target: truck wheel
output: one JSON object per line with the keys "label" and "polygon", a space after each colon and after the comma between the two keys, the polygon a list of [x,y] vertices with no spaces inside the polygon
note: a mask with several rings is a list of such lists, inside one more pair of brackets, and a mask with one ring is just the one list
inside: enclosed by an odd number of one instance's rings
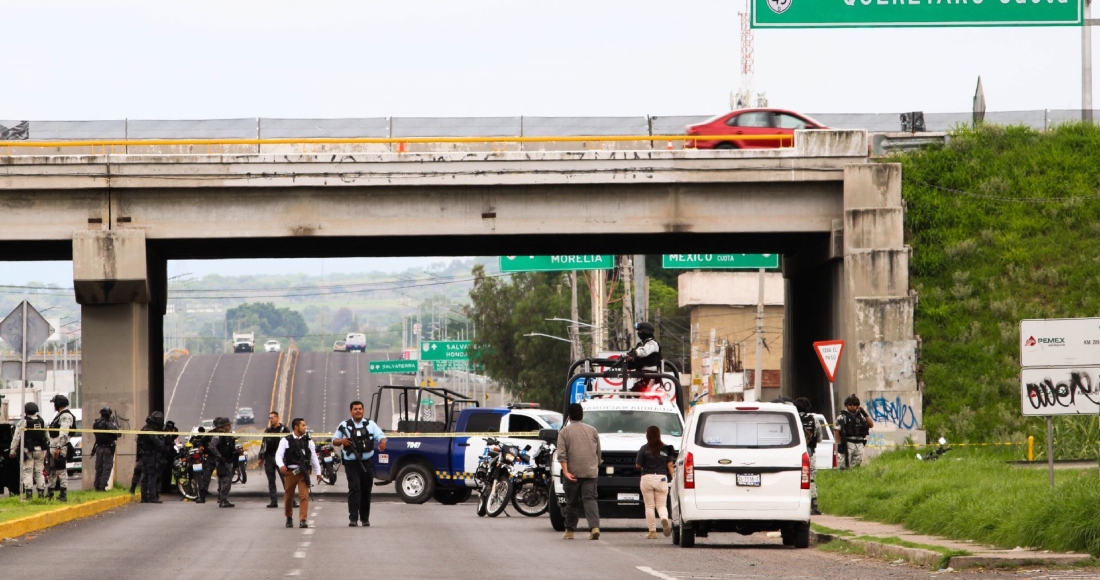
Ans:
{"label": "truck wheel", "polygon": [[422,504],[432,497],[435,487],[434,479],[428,469],[422,465],[414,463],[403,466],[400,470],[395,480],[396,493],[405,503],[414,504]]}
{"label": "truck wheel", "polygon": [[682,521],[679,527],[680,535],[680,546],[683,548],[692,548],[695,544],[695,529],[689,524],[685,525]]}
{"label": "truck wheel", "polygon": [[679,526],[674,524],[672,527],[672,541],[674,545],[680,545],[681,541],[680,530]]}
{"label": "truck wheel", "polygon": [[801,549],[808,548],[810,544],[810,539],[809,535],[810,529],[809,523],[801,523],[803,524],[798,524],[794,532],[793,542],[794,548]]}
{"label": "truck wheel", "polygon": [[562,533],[565,529],[564,520],[564,516],[560,508],[558,501],[558,497],[554,492],[551,488],[548,504],[548,512],[550,521],[554,530]]}
{"label": "truck wheel", "polygon": [[463,503],[469,499],[472,494],[472,490],[468,488],[460,488],[456,489],[436,489],[433,495],[433,499],[444,505],[455,505],[459,503]]}

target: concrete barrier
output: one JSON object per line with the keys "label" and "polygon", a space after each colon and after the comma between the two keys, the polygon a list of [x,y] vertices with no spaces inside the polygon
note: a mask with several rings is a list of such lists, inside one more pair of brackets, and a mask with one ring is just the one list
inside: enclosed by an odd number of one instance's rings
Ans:
{"label": "concrete barrier", "polygon": [[124,495],[86,502],[40,513],[7,522],[0,523],[0,539],[6,539],[19,537],[71,521],[99,514],[137,500],[138,496]]}

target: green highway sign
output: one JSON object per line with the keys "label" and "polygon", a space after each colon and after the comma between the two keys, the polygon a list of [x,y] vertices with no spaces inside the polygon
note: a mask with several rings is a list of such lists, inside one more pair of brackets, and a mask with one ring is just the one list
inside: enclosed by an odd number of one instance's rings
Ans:
{"label": "green highway sign", "polygon": [[369,362],[369,373],[375,374],[396,373],[416,373],[418,369],[418,360],[378,360]]}
{"label": "green highway sign", "polygon": [[1083,22],[1082,0],[964,0],[752,0],[751,23],[752,28],[819,28],[972,27],[1025,26],[1080,26]]}
{"label": "green highway sign", "polygon": [[600,270],[613,269],[615,265],[614,255],[553,255],[551,256],[503,256],[499,258],[501,272],[527,272],[550,271],[592,270]]}
{"label": "green highway sign", "polygon": [[469,365],[467,360],[449,360],[447,361],[433,361],[433,371],[441,371],[456,370],[463,371],[467,370]]}
{"label": "green highway sign", "polygon": [[662,255],[662,266],[666,269],[774,269],[779,267],[779,254],[676,254],[676,255]]}
{"label": "green highway sign", "polygon": [[468,350],[469,350],[470,341],[421,341],[420,346],[420,360],[425,361],[455,361],[460,360],[464,361],[469,360]]}

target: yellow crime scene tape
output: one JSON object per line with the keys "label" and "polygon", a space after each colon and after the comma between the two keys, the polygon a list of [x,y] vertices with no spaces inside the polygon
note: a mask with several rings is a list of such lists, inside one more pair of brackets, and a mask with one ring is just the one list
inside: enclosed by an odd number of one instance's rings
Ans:
{"label": "yellow crime scene tape", "polygon": [[[200,433],[194,432],[178,432],[127,430],[68,429],[68,434],[79,433],[129,435],[146,435],[205,436],[218,434],[229,435],[238,438],[284,438],[288,433],[217,432],[212,430]],[[471,432],[453,433],[449,432],[435,433],[384,433],[386,438],[412,437],[425,438],[470,437],[500,437],[523,438],[536,438],[540,433],[536,431],[502,433],[498,432]],[[60,429],[40,428],[29,428],[25,431],[54,431]],[[326,436],[333,432],[319,432]],[[312,432],[310,435],[317,436],[318,432]]]}
{"label": "yellow crime scene tape", "polygon": [[[945,446],[952,447],[973,447],[996,446],[1011,446],[1026,445],[1026,442],[1010,442],[988,443],[949,443]],[[932,442],[924,444],[906,444],[884,443],[867,444],[866,447],[896,447],[901,448],[924,447],[930,447],[939,445],[938,443]]]}

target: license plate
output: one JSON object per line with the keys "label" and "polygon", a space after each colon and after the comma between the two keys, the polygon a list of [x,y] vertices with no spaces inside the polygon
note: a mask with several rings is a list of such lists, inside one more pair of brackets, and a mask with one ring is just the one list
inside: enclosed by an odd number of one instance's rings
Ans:
{"label": "license plate", "polygon": [[329,457],[325,457],[324,460],[325,463],[331,463],[333,462],[333,458]]}
{"label": "license plate", "polygon": [[202,472],[203,468],[201,464],[197,464],[192,466],[192,471],[195,472]]}
{"label": "license plate", "polygon": [[746,486],[757,487],[761,486],[761,474],[757,473],[745,473],[743,474],[736,474],[736,485],[741,486]]}
{"label": "license plate", "polygon": [[618,493],[618,501],[634,501],[636,502],[641,500],[640,493]]}

